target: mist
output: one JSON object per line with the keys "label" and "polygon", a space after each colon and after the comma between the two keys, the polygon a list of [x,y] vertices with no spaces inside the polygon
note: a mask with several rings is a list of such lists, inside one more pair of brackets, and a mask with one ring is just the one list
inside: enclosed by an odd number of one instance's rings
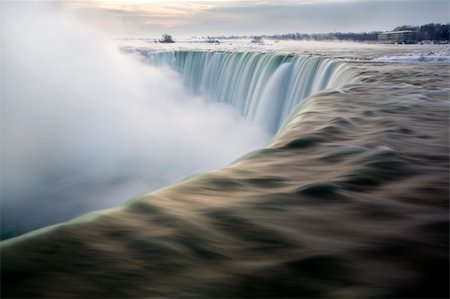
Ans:
{"label": "mist", "polygon": [[117,46],[100,32],[65,12],[56,4],[3,2],[4,18],[0,36],[3,43],[0,57],[2,64],[1,81],[1,169],[2,239],[11,237],[38,227],[64,221],[88,211],[115,206],[135,197],[180,180],[186,176],[230,163],[241,155],[266,144],[269,138],[262,130],[251,125],[230,107],[211,103],[189,94],[184,88],[180,76],[169,69],[160,69],[144,64],[120,53]]}

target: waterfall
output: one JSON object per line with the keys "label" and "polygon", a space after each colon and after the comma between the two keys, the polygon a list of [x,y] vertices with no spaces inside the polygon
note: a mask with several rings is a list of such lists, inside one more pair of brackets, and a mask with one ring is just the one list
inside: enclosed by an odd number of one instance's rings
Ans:
{"label": "waterfall", "polygon": [[271,134],[275,134],[290,113],[302,100],[313,94],[325,89],[337,89],[345,84],[357,82],[357,73],[344,63],[329,58],[317,56],[301,56],[289,54],[283,54],[248,52],[217,52],[195,51],[173,51],[171,52],[154,52],[146,53],[147,62],[157,65],[167,65],[183,75],[186,87],[194,93],[207,96],[211,100],[232,105],[253,122],[264,128]]}

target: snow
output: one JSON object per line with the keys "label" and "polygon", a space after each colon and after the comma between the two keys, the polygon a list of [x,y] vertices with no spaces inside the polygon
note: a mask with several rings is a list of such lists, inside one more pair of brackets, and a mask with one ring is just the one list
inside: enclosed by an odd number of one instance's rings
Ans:
{"label": "snow", "polygon": [[443,62],[450,63],[450,47],[445,49],[441,49],[436,51],[425,52],[419,53],[412,53],[408,55],[396,56],[383,56],[372,59],[372,61],[376,62],[399,63],[413,63],[436,62]]}
{"label": "snow", "polygon": [[116,39],[118,46],[125,52],[191,51],[212,51],[227,52],[240,51],[286,53],[292,53],[302,55],[328,56],[340,59],[360,60],[378,62],[399,63],[450,62],[450,49],[449,45],[436,44],[428,44],[424,45],[418,44],[413,45],[369,43],[342,41],[303,41],[281,40],[278,41],[267,39],[262,43],[252,43],[250,39],[228,39],[220,40],[220,43],[207,43],[205,39],[176,39],[176,43],[171,44],[159,43],[155,42],[153,38],[126,38],[122,39]]}

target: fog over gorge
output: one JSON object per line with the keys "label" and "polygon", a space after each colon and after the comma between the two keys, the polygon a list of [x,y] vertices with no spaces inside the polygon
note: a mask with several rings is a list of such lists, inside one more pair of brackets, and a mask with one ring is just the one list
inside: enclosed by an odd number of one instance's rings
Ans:
{"label": "fog over gorge", "polygon": [[115,206],[133,197],[177,181],[188,175],[227,164],[240,156],[267,143],[270,137],[261,130],[251,125],[236,112],[227,106],[206,102],[201,98],[191,95],[183,86],[180,75],[166,68],[144,65],[121,53],[113,42],[86,24],[63,12],[56,4],[15,3],[4,7],[4,29],[0,31],[2,41],[1,106],[1,148],[2,238],[7,238],[38,227],[66,220],[90,210]]}

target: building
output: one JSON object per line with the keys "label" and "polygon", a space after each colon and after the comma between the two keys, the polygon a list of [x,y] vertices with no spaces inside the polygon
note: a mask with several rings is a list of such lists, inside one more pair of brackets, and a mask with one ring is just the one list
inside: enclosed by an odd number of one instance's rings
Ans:
{"label": "building", "polygon": [[262,37],[260,36],[254,36],[251,41],[251,43],[263,44],[264,42]]}
{"label": "building", "polygon": [[398,31],[384,32],[379,34],[378,37],[378,41],[384,43],[394,43],[409,44],[416,43],[417,41],[417,37],[418,33],[419,32],[415,31],[403,30],[405,31]]}

